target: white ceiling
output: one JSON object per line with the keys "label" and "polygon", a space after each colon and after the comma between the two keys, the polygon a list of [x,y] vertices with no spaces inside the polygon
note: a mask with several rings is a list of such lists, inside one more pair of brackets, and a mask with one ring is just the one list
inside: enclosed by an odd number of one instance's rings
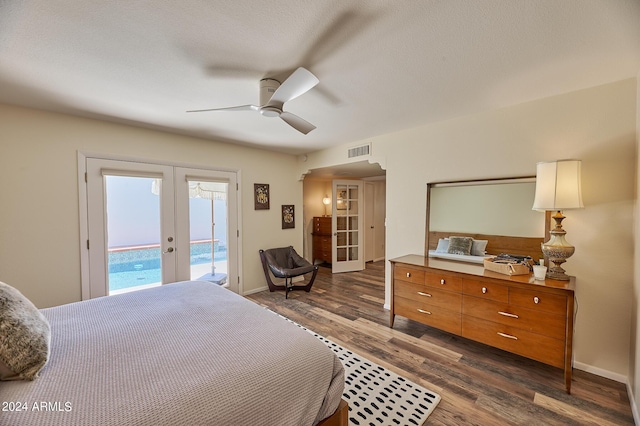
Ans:
{"label": "white ceiling", "polygon": [[[497,108],[637,76],[640,69],[640,0],[448,0],[398,1],[378,0],[277,0],[269,2],[250,0],[114,1],[92,0],[0,0],[0,102],[68,113],[297,154],[459,116]],[[254,111],[232,112],[184,113],[189,110],[259,103],[258,83],[263,76],[282,80],[301,65],[319,77],[320,83],[307,93],[285,105],[285,109],[318,126],[313,132],[303,136],[280,120],[264,117]]]}

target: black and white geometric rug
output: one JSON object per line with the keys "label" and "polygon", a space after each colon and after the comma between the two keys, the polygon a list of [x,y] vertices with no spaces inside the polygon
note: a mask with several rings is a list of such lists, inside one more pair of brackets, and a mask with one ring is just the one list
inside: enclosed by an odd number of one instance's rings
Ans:
{"label": "black and white geometric rug", "polygon": [[330,349],[334,351],[343,364],[345,371],[345,386],[343,396],[349,405],[349,425],[353,426],[422,425],[439,403],[441,398],[437,393],[430,391],[355,353],[346,349],[326,338],[282,316],[284,318],[310,333],[326,344]]}
{"label": "black and white geometric rug", "polygon": [[439,395],[424,388],[358,355],[317,334],[309,331],[335,352],[345,367],[345,387],[343,396],[349,404],[349,424],[357,426],[362,425],[422,425],[441,399]]}

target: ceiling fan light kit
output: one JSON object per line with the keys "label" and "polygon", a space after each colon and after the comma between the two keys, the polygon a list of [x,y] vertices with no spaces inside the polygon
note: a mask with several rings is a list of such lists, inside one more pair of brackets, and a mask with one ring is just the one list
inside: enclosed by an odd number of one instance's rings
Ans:
{"label": "ceiling fan light kit", "polygon": [[245,105],[223,108],[186,111],[190,112],[221,111],[259,111],[262,116],[269,117],[279,117],[293,128],[306,135],[317,127],[303,119],[289,112],[283,111],[284,103],[297,97],[305,93],[317,85],[319,81],[316,76],[304,68],[300,67],[293,72],[282,84],[275,79],[267,78],[260,80],[260,106],[252,105]]}

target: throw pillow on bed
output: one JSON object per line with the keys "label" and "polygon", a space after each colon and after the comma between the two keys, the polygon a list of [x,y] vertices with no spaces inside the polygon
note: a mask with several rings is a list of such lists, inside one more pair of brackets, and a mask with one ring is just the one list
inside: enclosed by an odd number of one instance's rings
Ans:
{"label": "throw pillow on bed", "polygon": [[473,239],[470,237],[451,236],[449,239],[449,246],[447,252],[451,254],[464,255],[470,255]]}
{"label": "throw pillow on bed", "polygon": [[488,240],[475,240],[475,238],[472,242],[471,255],[476,256],[484,256],[486,253],[486,247],[488,243]]}
{"label": "throw pillow on bed", "polygon": [[440,238],[438,242],[437,247],[435,251],[438,253],[446,253],[448,252],[449,240],[448,238]]}
{"label": "throw pillow on bed", "polygon": [[32,380],[36,378],[39,372],[46,364],[49,357],[50,327],[48,321],[34,305],[16,289],[0,281],[0,380]]}

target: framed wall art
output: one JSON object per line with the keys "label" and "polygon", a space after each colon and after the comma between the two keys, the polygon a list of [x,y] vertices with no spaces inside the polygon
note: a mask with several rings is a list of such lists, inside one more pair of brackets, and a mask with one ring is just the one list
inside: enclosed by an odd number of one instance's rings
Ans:
{"label": "framed wall art", "polygon": [[295,228],[295,218],[294,205],[282,205],[282,229],[286,229]]}
{"label": "framed wall art", "polygon": [[254,206],[255,210],[266,210],[270,209],[270,203],[269,184],[254,184]]}

